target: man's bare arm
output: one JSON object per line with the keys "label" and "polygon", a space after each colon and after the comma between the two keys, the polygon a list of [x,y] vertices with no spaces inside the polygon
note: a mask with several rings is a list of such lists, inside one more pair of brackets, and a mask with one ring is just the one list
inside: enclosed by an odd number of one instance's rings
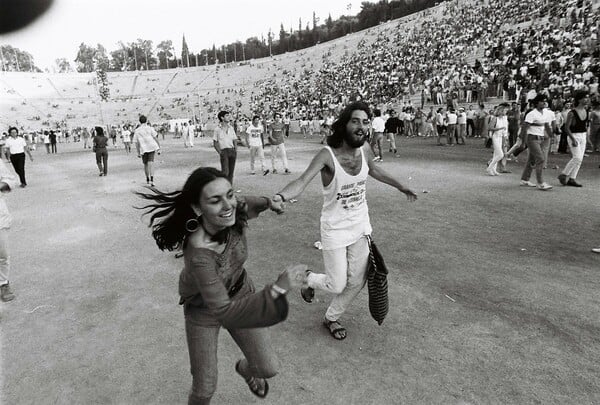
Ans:
{"label": "man's bare arm", "polygon": [[310,182],[326,165],[327,160],[330,156],[328,151],[326,149],[322,149],[313,159],[306,170],[295,180],[289,183],[278,193],[286,201],[300,195]]}

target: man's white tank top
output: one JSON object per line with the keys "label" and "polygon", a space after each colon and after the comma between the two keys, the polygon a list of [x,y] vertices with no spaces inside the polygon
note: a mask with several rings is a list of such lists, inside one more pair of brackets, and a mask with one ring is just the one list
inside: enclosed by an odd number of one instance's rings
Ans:
{"label": "man's white tank top", "polygon": [[321,215],[321,241],[323,249],[330,250],[346,247],[353,244],[363,236],[371,234],[372,230],[369,218],[366,196],[366,182],[369,170],[363,149],[361,148],[361,168],[359,173],[354,176],[349,175],[341,166],[331,148],[326,146],[333,159],[335,172],[332,180],[329,185],[323,187],[323,194],[324,200]]}

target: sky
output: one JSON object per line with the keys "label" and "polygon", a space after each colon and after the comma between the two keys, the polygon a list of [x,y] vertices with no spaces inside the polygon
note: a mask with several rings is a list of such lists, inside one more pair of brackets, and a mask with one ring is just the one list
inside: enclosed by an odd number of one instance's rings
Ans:
{"label": "sky", "polygon": [[312,12],[316,12],[320,25],[331,14],[333,20],[342,15],[354,15],[360,11],[360,0],[295,0],[291,1],[259,0],[246,1],[234,0],[55,0],[45,14],[23,29],[0,36],[0,44],[13,46],[30,53],[34,59],[34,64],[42,69],[52,69],[57,58],[63,57],[73,63],[80,43],[91,45],[102,44],[109,52],[116,49],[118,41],[133,42],[139,38],[152,40],[155,46],[163,40],[171,39],[176,49],[176,54],[181,55],[182,38],[184,34],[190,51],[194,53],[204,49],[256,36],[260,38],[262,33],[266,39],[270,27],[277,39],[281,22],[286,30],[298,28],[298,18],[302,19],[303,29],[309,21],[312,28]]}

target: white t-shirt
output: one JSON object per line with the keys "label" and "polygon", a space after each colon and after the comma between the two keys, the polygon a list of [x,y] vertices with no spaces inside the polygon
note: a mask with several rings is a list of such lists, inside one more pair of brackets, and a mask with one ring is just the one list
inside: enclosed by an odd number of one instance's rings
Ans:
{"label": "white t-shirt", "polygon": [[455,113],[449,112],[447,115],[447,122],[449,125],[454,124],[458,123],[457,122],[458,117],[457,116]]}
{"label": "white t-shirt", "polygon": [[131,141],[131,132],[128,130],[123,130],[122,134],[123,142],[126,143],[130,143]]}
{"label": "white t-shirt", "polygon": [[[525,118],[525,122],[529,124],[543,124],[552,122],[554,119],[554,115],[550,110],[544,109],[543,112],[540,112],[536,109],[534,109],[528,113]],[[528,134],[544,137],[545,135],[545,125],[531,125],[528,129]]]}
{"label": "white t-shirt", "polygon": [[256,127],[252,124],[246,129],[246,133],[248,134],[248,142],[250,147],[262,146],[262,140],[260,135],[264,133],[264,129],[261,123]]}
{"label": "white t-shirt", "polygon": [[15,137],[17,138],[8,137],[5,142],[5,148],[8,148],[11,154],[17,154],[24,153],[24,150],[27,144],[25,140],[21,137]]}
{"label": "white t-shirt", "polygon": [[378,116],[380,117],[375,117],[372,121],[372,126],[373,132],[378,133],[383,133],[385,129],[385,123],[382,117]]}
{"label": "white t-shirt", "polygon": [[467,116],[465,112],[462,112],[458,114],[457,123],[460,124],[466,124],[467,120]]}

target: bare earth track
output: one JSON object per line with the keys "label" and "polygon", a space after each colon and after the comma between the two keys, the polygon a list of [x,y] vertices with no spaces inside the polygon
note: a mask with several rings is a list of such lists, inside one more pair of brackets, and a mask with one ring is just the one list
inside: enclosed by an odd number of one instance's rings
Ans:
{"label": "bare earth track", "polygon": [[[320,294],[311,306],[302,302],[297,292],[291,294],[289,320],[271,329],[273,349],[281,362],[280,374],[273,379],[268,400],[255,399],[232,368],[240,353],[226,332],[221,333],[219,353],[219,384],[214,404],[260,403],[265,404],[600,404],[600,256],[589,251],[600,244],[600,154],[585,158],[579,179],[586,187],[579,189],[557,186],[557,170],[547,169],[546,176],[556,189],[546,193],[517,186],[522,163],[511,164],[512,173],[494,179],[483,174],[488,153],[473,139],[467,147],[439,148],[431,140],[401,140],[401,159],[386,158],[382,165],[417,192],[420,200],[410,205],[398,191],[370,180],[368,196],[374,235],[390,267],[391,312],[381,328],[368,316],[366,289],[342,320],[349,333],[345,342],[334,341],[320,323],[330,297]],[[15,217],[11,235],[12,283],[18,299],[0,306],[2,338],[2,404],[185,404],[191,379],[181,309],[177,304],[177,277],[183,262],[157,249],[135,206],[141,203],[131,192],[145,184],[140,160],[121,149],[109,152],[109,177],[98,178],[93,155],[78,144],[59,144],[60,155],[48,155],[40,148],[26,168],[30,187],[9,194],[9,205]],[[281,217],[268,212],[249,224],[250,257],[246,267],[259,286],[270,282],[287,263],[303,262],[321,271],[321,254],[311,246],[317,239],[321,197],[319,184],[315,179],[301,198]],[[257,195],[271,195],[300,173],[320,146],[316,138],[306,141],[296,137],[288,141],[292,175],[249,176],[248,151],[239,153],[235,187]],[[169,137],[157,162],[156,186],[173,191],[197,165],[217,165],[217,156],[204,139],[192,151]],[[567,163],[567,155],[551,156],[550,167]]]}

